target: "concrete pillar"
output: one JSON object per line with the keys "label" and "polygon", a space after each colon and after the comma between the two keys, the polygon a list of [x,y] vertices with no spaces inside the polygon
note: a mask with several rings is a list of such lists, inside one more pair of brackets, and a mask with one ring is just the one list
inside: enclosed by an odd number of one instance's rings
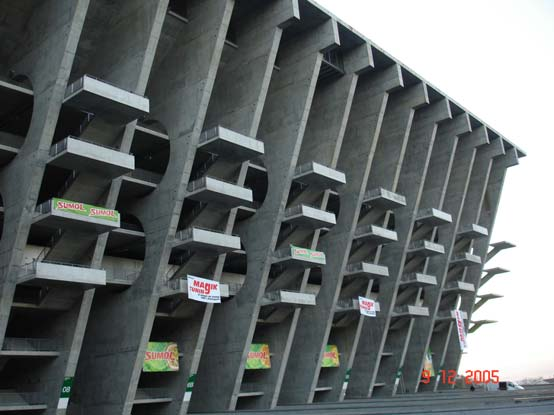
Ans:
{"label": "concrete pillar", "polygon": [[326,345],[333,319],[335,306],[342,283],[342,273],[346,264],[361,202],[366,186],[367,177],[376,148],[385,109],[390,92],[402,84],[400,69],[396,64],[390,67],[361,77],[354,96],[353,110],[350,114],[338,163],[338,167],[344,170],[347,176],[347,182],[339,192],[341,205],[337,223],[321,241],[319,249],[333,254],[327,256],[327,263],[323,270],[321,288],[318,294],[316,306],[303,311],[300,317],[285,378],[295,380],[287,383],[282,387],[279,403],[286,404],[311,402],[313,398],[320,370],[323,349]]}
{"label": "concrete pillar", "polygon": [[264,160],[268,177],[268,191],[264,203],[253,217],[244,222],[238,230],[247,252],[248,269],[245,283],[237,296],[214,310],[200,364],[194,392],[191,402],[191,411],[202,411],[234,409],[238,400],[246,359],[253,336],[260,305],[264,292],[283,214],[314,93],[322,57],[322,51],[338,44],[338,29],[335,20],[327,20],[316,27],[291,37],[282,43],[279,52],[279,71],[273,74],[259,128],[258,138],[264,140],[265,150]]}
{"label": "concrete pillar", "polygon": [[[142,271],[132,287],[121,293],[107,293],[98,300],[91,314],[83,349],[83,354],[76,377],[74,411],[93,411],[100,414],[131,414],[137,385],[141,374],[146,345],[149,339],[158,301],[159,291],[165,275],[197,143],[201,133],[233,7],[233,1],[210,0],[189,2],[189,24],[181,26],[166,55],[159,56],[160,62],[155,64],[147,92],[151,102],[151,117],[161,122],[166,127],[170,140],[171,152],[169,164],[162,180],[156,190],[128,209],[138,218],[144,226],[146,245],[146,255]],[[119,374],[109,384],[102,382],[106,373],[115,371]],[[177,74],[174,70],[175,66],[181,68]]]}

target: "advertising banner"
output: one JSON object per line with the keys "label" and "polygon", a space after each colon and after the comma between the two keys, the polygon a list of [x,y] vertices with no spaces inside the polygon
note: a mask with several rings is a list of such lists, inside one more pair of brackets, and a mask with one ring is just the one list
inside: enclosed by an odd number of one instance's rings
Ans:
{"label": "advertising banner", "polygon": [[366,316],[372,317],[376,317],[376,314],[375,301],[364,297],[359,296],[359,302],[360,314]]}
{"label": "advertising banner", "polygon": [[179,353],[177,344],[173,342],[148,342],[143,367],[143,372],[173,372],[179,370]]}
{"label": "advertising banner", "polygon": [[201,302],[210,303],[221,303],[221,297],[220,286],[219,282],[189,275],[187,275],[188,297],[189,299]]}
{"label": "advertising banner", "polygon": [[323,357],[322,363],[322,367],[338,367],[340,366],[339,355],[338,349],[336,345],[326,345],[326,346]]}
{"label": "advertising banner", "polygon": [[251,344],[246,363],[245,370],[270,369],[271,367],[269,345],[267,344]]}
{"label": "advertising banner", "polygon": [[57,198],[52,198],[52,210],[67,212],[84,216],[97,218],[114,222],[118,222],[120,218],[118,211],[81,203]]}
{"label": "advertising banner", "polygon": [[432,358],[432,354],[430,349],[427,349],[424,360],[424,366],[423,370],[428,371],[429,376],[434,377],[435,375]]}
{"label": "advertising banner", "polygon": [[291,257],[299,259],[304,259],[319,263],[325,265],[326,261],[325,253],[323,252],[308,249],[294,246],[295,245],[290,245],[291,251]]}
{"label": "advertising banner", "polygon": [[459,310],[455,310],[456,324],[456,326],[458,334],[459,342],[461,351],[464,352],[468,349],[467,338],[467,337],[464,324],[462,312]]}

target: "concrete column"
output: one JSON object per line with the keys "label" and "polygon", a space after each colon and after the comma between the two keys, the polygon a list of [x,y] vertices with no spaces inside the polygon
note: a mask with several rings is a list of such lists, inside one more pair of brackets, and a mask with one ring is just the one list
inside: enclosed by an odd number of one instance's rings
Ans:
{"label": "concrete column", "polygon": [[[506,174],[507,168],[518,164],[518,158],[517,151],[513,148],[505,150],[506,154],[500,157],[494,158],[491,169],[484,201],[481,211],[478,224],[485,227],[489,230],[489,236],[475,241],[474,249],[474,253],[484,259],[488,250],[496,216],[500,202],[501,193]],[[460,310],[468,311],[468,319],[466,323],[466,333],[469,328],[469,324],[473,313],[476,296],[480,286],[480,281],[484,263],[481,266],[469,268],[463,281],[475,285],[475,292],[461,298]],[[453,328],[454,333],[451,334],[451,339],[445,360],[444,366],[446,370],[452,369],[457,371],[461,360],[462,354],[459,348],[456,329]]]}
{"label": "concrete column", "polygon": [[238,399],[245,363],[255,328],[261,300],[263,296],[284,210],[314,93],[322,57],[321,51],[338,44],[338,29],[335,20],[327,20],[318,26],[286,39],[280,46],[279,71],[273,75],[261,120],[258,138],[263,140],[265,145],[264,159],[268,176],[268,190],[266,198],[262,206],[253,217],[244,222],[238,230],[247,252],[248,269],[245,283],[237,296],[214,310],[198,372],[198,376],[191,402],[191,409],[195,411],[234,409]]}
{"label": "concrete column", "polygon": [[[437,277],[437,286],[424,287],[424,303],[429,309],[430,319],[415,319],[412,333],[403,367],[403,378],[405,387],[408,392],[417,392],[420,385],[421,372],[423,368],[425,354],[428,349],[439,307],[440,294],[444,285],[448,268],[448,261],[454,246],[463,204],[468,186],[477,146],[486,144],[488,140],[485,127],[478,128],[469,134],[458,137],[470,130],[468,114],[462,114],[452,120],[451,126],[458,125],[449,141],[455,143],[453,163],[450,174],[445,183],[447,187],[442,202],[433,200],[433,204],[438,202],[438,208],[452,215],[452,223],[442,226],[438,230],[438,240],[444,245],[445,254],[429,258],[426,273]],[[429,198],[435,197],[430,186]],[[434,181],[433,177],[428,174],[427,178]],[[435,177],[441,177],[440,174],[435,173]]]}
{"label": "concrete column", "polygon": [[[165,174],[157,189],[134,205],[128,208],[143,224],[146,242],[146,256],[141,273],[132,287],[122,293],[106,293],[100,298],[92,311],[83,348],[83,355],[77,371],[74,405],[74,411],[92,411],[99,414],[130,414],[142,368],[146,345],[149,339],[158,301],[159,291],[165,275],[197,143],[201,133],[233,7],[233,1],[210,0],[206,1],[193,1],[188,4],[189,23],[180,27],[166,54],[159,57],[159,63],[155,64],[147,92],[151,103],[151,117],[161,122],[167,128],[171,149],[170,161]],[[109,384],[102,381],[107,373],[116,371],[118,375]]]}
{"label": "concrete column", "polygon": [[[499,144],[499,140],[491,140],[485,128],[486,137],[490,144],[481,146],[477,149],[461,214],[458,227],[469,224],[476,223],[480,211],[492,164],[492,158],[503,154],[503,147]],[[436,378],[428,385],[420,385],[420,390],[425,390],[450,387],[448,385],[441,385],[440,370],[445,369],[444,364],[449,342],[457,341],[457,335],[454,331],[455,326],[451,320],[435,326],[431,338],[430,347],[433,353]],[[455,308],[457,296],[450,295],[441,292],[441,296],[437,312],[449,312]],[[447,273],[444,279],[443,286],[450,281],[461,280],[465,271],[450,267],[450,257],[447,263]],[[451,256],[455,253],[455,246],[451,251]]]}
{"label": "concrete column", "polygon": [[[22,41],[5,63],[16,75],[26,75],[32,84],[34,96],[33,116],[27,135],[18,155],[0,172],[0,192],[3,196],[4,210],[3,234],[0,243],[0,345],[4,342],[20,268],[24,259],[24,251],[27,241],[51,144],[80,34],[89,1],[73,1],[45,1],[30,10],[25,32],[20,34]],[[43,394],[42,400],[48,407],[45,413],[55,413],[66,366],[72,358],[69,352],[76,316],[73,312],[68,312],[64,332],[57,332],[61,345],[61,354],[49,365],[43,365],[23,378],[13,378],[14,388],[33,389]],[[50,338],[53,333],[44,333]],[[72,310],[78,312],[79,306]]]}
{"label": "concrete column", "polygon": [[333,318],[335,306],[342,282],[342,273],[347,261],[350,245],[363,195],[365,191],[367,178],[377,143],[384,113],[390,91],[403,85],[399,66],[394,65],[386,69],[362,76],[358,82],[353,104],[353,109],[350,113],[337,166],[345,171],[348,183],[339,190],[341,205],[337,223],[321,241],[319,249],[333,254],[327,256],[327,263],[323,270],[321,288],[318,294],[316,306],[303,311],[298,322],[297,333],[293,343],[285,378],[291,380],[282,387],[279,400],[280,404],[303,403],[312,401],[320,370],[323,349],[326,345]]}
{"label": "concrete column", "polygon": [[[398,238],[398,242],[384,246],[380,254],[380,263],[387,266],[389,270],[389,279],[380,281],[378,299],[381,309],[376,318],[369,321],[364,321],[360,337],[359,349],[354,364],[347,394],[349,398],[371,396],[376,379],[379,373],[379,367],[394,309],[400,279],[402,275],[416,215],[418,211],[423,186],[439,122],[452,117],[447,101],[442,99],[416,111],[413,117],[413,123],[409,131],[409,137],[399,171],[397,172],[398,184],[393,189],[406,197],[406,207],[395,211],[395,228]],[[394,385],[386,385],[382,388],[392,388]],[[393,353],[401,353],[401,350],[393,350]],[[382,180],[391,181],[384,176]],[[378,175],[376,180],[381,179]],[[371,372],[371,376],[366,375]]]}
{"label": "concrete column", "polygon": [[[444,209],[443,204],[450,175],[456,173],[452,171],[455,152],[458,142],[458,135],[466,133],[470,130],[469,118],[466,113],[439,125],[426,176],[419,206],[419,212],[425,209],[434,208],[450,213],[449,210]],[[412,363],[406,357],[407,350],[412,336],[416,336],[419,334],[414,332],[414,327],[421,321],[428,324],[434,320],[432,315],[428,318],[412,318],[404,325],[398,324],[394,330],[390,329],[387,338],[387,351],[394,351],[391,356],[382,357],[380,369],[385,377],[379,380],[393,386],[391,391],[393,395],[397,393],[399,388],[402,393],[405,387],[404,365]],[[407,287],[397,294],[396,306],[420,301],[422,293],[419,287]],[[437,231],[440,232],[442,227],[438,228],[423,224],[412,236],[416,233],[420,234],[425,239],[433,239]],[[427,273],[429,263],[433,257],[424,260],[417,268],[423,266],[422,272]],[[405,269],[404,273],[408,272],[419,271],[419,269],[414,268],[409,270]],[[399,381],[395,381],[399,370],[401,374]],[[444,246],[443,239],[439,237],[438,241]],[[447,254],[437,256],[442,258]],[[426,300],[424,306],[429,305]],[[425,292],[425,301],[428,295]]]}

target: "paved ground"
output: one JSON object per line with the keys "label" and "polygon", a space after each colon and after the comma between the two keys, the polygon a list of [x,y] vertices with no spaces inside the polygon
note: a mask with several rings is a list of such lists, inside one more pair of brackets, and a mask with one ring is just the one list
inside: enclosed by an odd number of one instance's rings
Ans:
{"label": "paved ground", "polygon": [[[304,405],[280,407],[271,411],[239,411],[235,413],[252,415],[261,414],[290,415],[296,414],[317,415],[402,415],[416,414],[451,415],[459,414],[468,415],[519,415],[544,414],[554,415],[554,385],[545,385],[545,386],[529,388],[523,391],[482,392],[456,391],[432,394],[405,395],[393,398],[384,399],[358,400],[341,403]],[[224,412],[210,414],[223,414]]]}

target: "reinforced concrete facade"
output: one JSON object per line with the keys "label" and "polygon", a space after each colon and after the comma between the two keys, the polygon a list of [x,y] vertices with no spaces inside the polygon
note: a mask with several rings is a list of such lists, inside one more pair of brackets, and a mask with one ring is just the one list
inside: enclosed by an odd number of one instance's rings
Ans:
{"label": "reinforced concrete facade", "polygon": [[[181,414],[384,396],[445,388],[439,381],[420,382],[427,355],[431,353],[435,371],[457,369],[461,356],[454,310],[460,310],[470,332],[491,321],[472,321],[472,312],[497,294],[478,295],[479,287],[504,268],[482,269],[487,260],[512,244],[505,242],[489,245],[506,171],[526,154],[502,135],[337,18],[310,0],[21,0],[0,2],[0,183],[2,230],[0,251],[0,412],[58,414]],[[179,350],[178,371],[148,372],[143,367],[149,342],[175,342]],[[216,305],[188,299],[187,274],[221,282],[222,303]],[[252,344],[265,346],[266,367],[254,369],[248,364]],[[359,297],[375,300],[376,317],[361,316]],[[322,364],[330,345],[340,364]]]}

